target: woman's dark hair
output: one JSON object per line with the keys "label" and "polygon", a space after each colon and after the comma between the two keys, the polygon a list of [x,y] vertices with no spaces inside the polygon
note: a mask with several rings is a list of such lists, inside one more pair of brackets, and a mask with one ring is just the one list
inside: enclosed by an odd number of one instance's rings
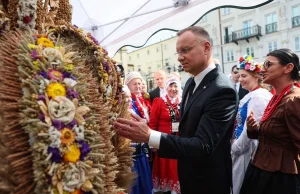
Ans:
{"label": "woman's dark hair", "polygon": [[290,63],[294,64],[294,67],[291,73],[291,78],[298,81],[300,78],[300,69],[299,58],[294,52],[289,49],[286,48],[275,50],[266,55],[276,57],[279,61],[280,64],[284,66]]}

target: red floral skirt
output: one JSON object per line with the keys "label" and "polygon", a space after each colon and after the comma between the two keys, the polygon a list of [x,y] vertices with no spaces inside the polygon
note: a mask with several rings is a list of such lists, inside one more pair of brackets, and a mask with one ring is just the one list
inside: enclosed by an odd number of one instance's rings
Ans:
{"label": "red floral skirt", "polygon": [[153,175],[152,173],[153,185],[154,191],[160,191],[164,192],[169,191],[175,191],[176,193],[180,193],[180,187],[178,178],[177,167],[177,160],[173,159],[169,159],[161,158],[156,154],[153,165]]}

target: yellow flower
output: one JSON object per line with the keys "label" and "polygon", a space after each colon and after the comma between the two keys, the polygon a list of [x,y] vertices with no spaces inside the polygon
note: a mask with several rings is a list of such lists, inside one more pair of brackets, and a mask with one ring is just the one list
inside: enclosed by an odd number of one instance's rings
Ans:
{"label": "yellow flower", "polygon": [[67,71],[72,71],[74,67],[73,64],[65,64],[64,66],[64,70]]}
{"label": "yellow flower", "polygon": [[70,162],[75,163],[79,160],[80,156],[81,152],[80,154],[80,149],[75,146],[76,145],[71,145],[70,147],[69,145],[69,150],[66,151],[64,157],[64,161],[66,162]]}
{"label": "yellow flower", "polygon": [[250,55],[249,55],[246,60],[248,61],[252,60],[252,56]]}
{"label": "yellow flower", "polygon": [[54,43],[50,40],[47,38],[40,37],[42,38],[38,38],[37,42],[38,46],[40,44],[45,47],[54,47]]}
{"label": "yellow flower", "polygon": [[37,45],[32,44],[28,44],[28,48],[32,49],[36,49],[37,47]]}
{"label": "yellow flower", "polygon": [[66,90],[64,86],[62,84],[58,83],[52,83],[48,85],[47,90],[47,95],[53,99],[57,96],[66,96]]}
{"label": "yellow flower", "polygon": [[34,61],[32,62],[34,66],[34,67],[36,70],[40,70],[40,67],[38,61]]}
{"label": "yellow flower", "polygon": [[69,145],[73,143],[75,139],[75,135],[73,131],[68,128],[64,128],[61,132],[61,142],[64,144]]}

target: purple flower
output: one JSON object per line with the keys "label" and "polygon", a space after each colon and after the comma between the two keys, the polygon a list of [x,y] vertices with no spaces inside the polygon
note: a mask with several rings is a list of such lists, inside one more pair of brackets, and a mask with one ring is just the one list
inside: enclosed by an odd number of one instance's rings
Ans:
{"label": "purple flower", "polygon": [[60,163],[62,161],[62,157],[61,156],[58,148],[48,147],[48,151],[47,149],[48,154],[52,153],[51,160],[57,163]]}
{"label": "purple flower", "polygon": [[78,26],[74,24],[73,26],[76,28],[80,28]]}
{"label": "purple flower", "polygon": [[38,74],[40,75],[46,79],[48,79],[47,73],[43,71],[42,71]]}
{"label": "purple flower", "polygon": [[75,76],[71,75],[70,78],[76,81],[77,79]]}
{"label": "purple flower", "polygon": [[36,60],[37,52],[36,50],[32,50],[31,53],[31,58],[34,60]]}
{"label": "purple flower", "polygon": [[94,39],[94,37],[90,35],[90,37],[96,45],[99,45],[99,43],[96,39],[95,37]]}
{"label": "purple flower", "polygon": [[52,119],[52,123],[53,127],[54,127],[58,130],[60,130],[64,128],[64,124],[62,123],[63,122],[55,119]]}
{"label": "purple flower", "polygon": [[64,126],[67,128],[72,129],[76,124],[77,126],[77,122],[74,120],[71,121],[71,122]]}
{"label": "purple flower", "polygon": [[71,74],[71,73],[65,71],[64,73],[63,71],[63,77],[66,78],[70,78]]}
{"label": "purple flower", "polygon": [[43,122],[45,122],[45,115],[42,113],[39,114],[39,119]]}
{"label": "purple flower", "polygon": [[78,92],[73,91],[71,88],[67,88],[67,96],[72,99],[74,98],[78,98],[79,95]]}
{"label": "purple flower", "polygon": [[81,154],[80,155],[80,160],[82,160],[83,162],[84,159],[91,150],[88,144],[82,140],[77,142],[81,145],[80,150]]}
{"label": "purple flower", "polygon": [[45,95],[39,95],[37,99],[39,101],[40,100],[44,102],[46,102],[46,100]]}

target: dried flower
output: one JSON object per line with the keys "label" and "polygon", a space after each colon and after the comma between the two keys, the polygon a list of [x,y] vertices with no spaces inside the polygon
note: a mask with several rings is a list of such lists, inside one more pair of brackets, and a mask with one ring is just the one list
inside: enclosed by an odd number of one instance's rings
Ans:
{"label": "dried flower", "polygon": [[42,38],[38,38],[37,41],[38,46],[40,44],[45,47],[54,47],[54,43],[50,40],[48,38],[40,37]]}
{"label": "dried flower", "polygon": [[72,98],[70,99],[77,98],[78,98],[79,95],[78,92],[73,91],[71,88],[67,88],[67,97]]}
{"label": "dried flower", "polygon": [[64,70],[67,71],[72,71],[74,69],[74,65],[72,64],[65,64],[64,66]]}
{"label": "dried flower", "polygon": [[40,70],[40,67],[38,61],[34,61],[32,62],[34,66],[34,67],[36,70]]}
{"label": "dried flower", "polygon": [[58,80],[63,80],[63,74],[60,72],[56,70],[52,70],[48,72],[48,76],[51,80],[55,80],[60,81]]}
{"label": "dried flower", "polygon": [[54,119],[62,121],[64,124],[68,124],[69,123],[74,119],[75,115],[75,105],[72,101],[67,98],[63,96],[56,96],[54,99],[50,100],[49,104],[48,105],[49,115],[51,119]]}
{"label": "dried flower", "polygon": [[86,143],[86,142],[82,140],[77,142],[81,145],[80,148],[80,153],[81,151],[80,160],[81,160],[83,161],[87,155],[91,150],[89,146],[90,145]]}
{"label": "dried flower", "polygon": [[80,158],[80,151],[74,144],[69,146],[67,151],[65,152],[64,159],[65,162],[69,162],[76,163]]}
{"label": "dried flower", "polygon": [[33,19],[29,16],[25,16],[24,18],[23,16],[23,22],[26,24],[30,23],[32,20]]}
{"label": "dried flower", "polygon": [[58,148],[48,147],[47,152],[48,154],[52,153],[51,160],[57,163],[60,163],[62,161],[62,157],[61,156]]}
{"label": "dried flower", "polygon": [[58,130],[60,130],[64,128],[65,126],[62,121],[55,119],[50,120],[52,121],[52,125]]}
{"label": "dried flower", "polygon": [[47,73],[43,71],[39,72],[39,74],[40,75],[46,79],[48,79]]}
{"label": "dried flower", "polygon": [[49,84],[47,88],[47,92],[48,96],[52,98],[53,99],[57,96],[65,96],[66,94],[66,90],[64,86],[62,84],[58,83],[53,83]]}
{"label": "dried flower", "polygon": [[75,136],[74,132],[70,129],[68,128],[64,128],[61,132],[61,141],[63,144],[68,145],[72,144],[75,140]]}

